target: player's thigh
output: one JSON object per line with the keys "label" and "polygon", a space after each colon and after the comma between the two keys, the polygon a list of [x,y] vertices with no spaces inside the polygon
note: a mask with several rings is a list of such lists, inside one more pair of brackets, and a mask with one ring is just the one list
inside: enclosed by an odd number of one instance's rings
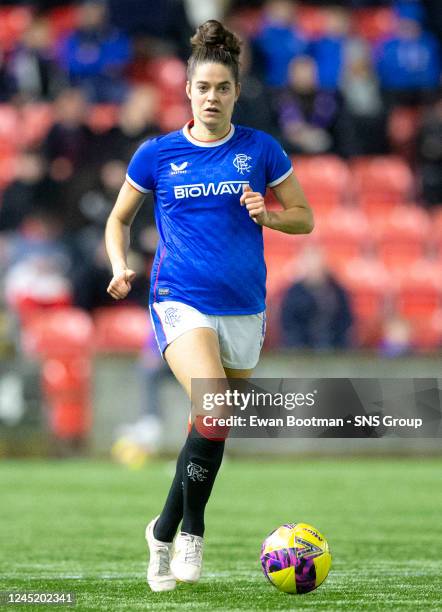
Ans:
{"label": "player's thigh", "polygon": [[225,379],[226,376],[221,361],[218,337],[214,329],[204,327],[191,329],[174,340],[166,349],[164,353],[165,358],[176,378],[184,388],[190,399],[191,396],[191,384],[192,378],[207,379]]}

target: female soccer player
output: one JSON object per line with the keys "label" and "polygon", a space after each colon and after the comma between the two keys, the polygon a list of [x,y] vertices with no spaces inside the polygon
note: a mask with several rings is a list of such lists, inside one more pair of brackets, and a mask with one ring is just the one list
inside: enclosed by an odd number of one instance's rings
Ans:
{"label": "female soccer player", "polygon": [[[187,95],[191,102],[193,118],[183,129],[144,142],[130,161],[126,178],[106,226],[106,244],[113,271],[108,293],[117,300],[126,298],[135,274],[126,264],[130,227],[146,192],[154,191],[156,218],[160,239],[152,270],[150,298],[150,312],[159,348],[175,376],[190,397],[192,379],[249,378],[258,360],[265,330],[265,267],[263,255],[262,226],[292,234],[310,233],[313,228],[312,212],[293,173],[290,160],[276,141],[264,132],[231,124],[232,110],[240,92],[239,75],[240,41],[217,21],[211,20],[200,26],[191,40],[193,51],[188,63]],[[146,537],[150,553],[147,580],[152,591],[174,590],[177,581],[196,582],[201,575],[205,508],[222,460],[225,441],[204,436],[193,424],[177,462],[176,473],[163,510],[146,528]],[[271,187],[284,210],[268,212],[263,196],[267,187]],[[172,543],[181,521],[181,531]]]}

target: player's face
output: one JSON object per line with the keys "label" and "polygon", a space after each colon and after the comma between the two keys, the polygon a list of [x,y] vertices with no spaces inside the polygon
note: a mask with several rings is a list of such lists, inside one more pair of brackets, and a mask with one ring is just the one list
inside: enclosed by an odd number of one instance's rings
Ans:
{"label": "player's face", "polygon": [[195,121],[201,123],[212,131],[227,130],[230,123],[234,105],[239,95],[240,86],[234,82],[233,74],[229,68],[221,64],[215,63],[205,63],[197,65],[192,77],[192,81],[187,83],[186,92],[191,102],[192,110]]}

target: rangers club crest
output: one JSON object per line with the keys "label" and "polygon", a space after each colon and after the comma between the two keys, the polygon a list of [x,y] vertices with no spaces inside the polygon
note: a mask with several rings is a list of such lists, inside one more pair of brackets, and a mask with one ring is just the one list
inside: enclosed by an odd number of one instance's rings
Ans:
{"label": "rangers club crest", "polygon": [[248,163],[248,161],[252,159],[251,157],[246,155],[247,154],[240,153],[235,155],[235,157],[233,161],[233,164],[239,173],[242,175],[246,172],[250,172],[250,171],[252,167]]}
{"label": "rangers club crest", "polygon": [[190,461],[187,466],[187,474],[190,479],[195,482],[201,482],[207,479],[206,472],[207,474],[208,470],[199,465],[194,463]]}
{"label": "rangers club crest", "polygon": [[181,314],[178,308],[170,307],[165,310],[165,323],[171,326],[171,327],[175,327],[179,322],[181,318]]}

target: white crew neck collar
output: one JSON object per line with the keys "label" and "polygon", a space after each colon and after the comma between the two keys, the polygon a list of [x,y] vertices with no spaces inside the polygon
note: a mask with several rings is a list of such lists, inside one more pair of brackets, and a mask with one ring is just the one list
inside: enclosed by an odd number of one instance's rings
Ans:
{"label": "white crew neck collar", "polygon": [[235,132],[235,128],[233,124],[231,124],[229,132],[222,138],[211,141],[201,141],[192,137],[190,129],[193,124],[193,120],[190,120],[183,128],[182,132],[185,138],[190,142],[196,146],[206,148],[210,148],[219,146],[223,144],[232,138]]}

